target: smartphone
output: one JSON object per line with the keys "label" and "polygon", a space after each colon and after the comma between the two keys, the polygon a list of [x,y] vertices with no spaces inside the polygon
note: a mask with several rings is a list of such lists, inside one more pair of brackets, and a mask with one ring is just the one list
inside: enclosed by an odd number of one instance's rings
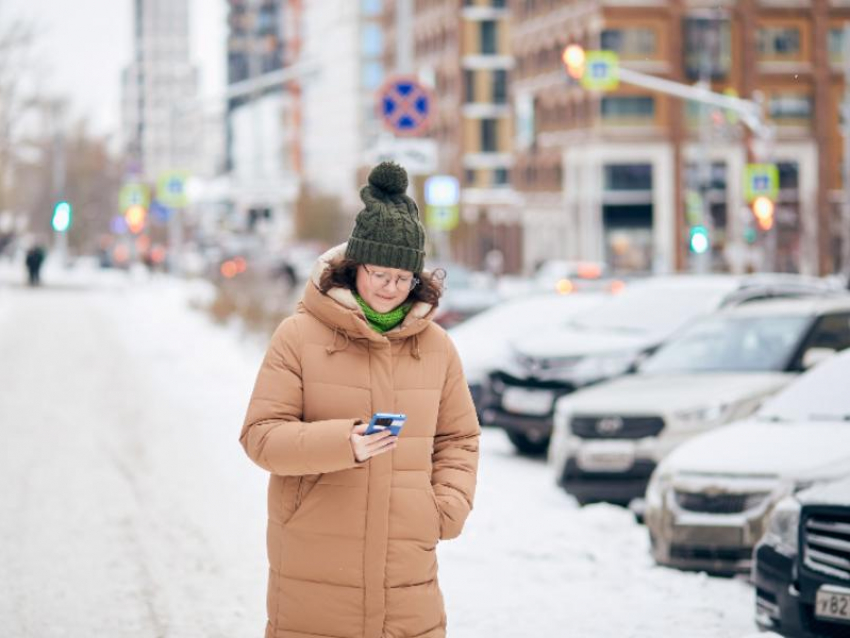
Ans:
{"label": "smartphone", "polygon": [[367,429],[364,435],[368,435],[383,431],[389,428],[394,436],[398,436],[407,418],[405,414],[379,413],[375,413],[371,418]]}

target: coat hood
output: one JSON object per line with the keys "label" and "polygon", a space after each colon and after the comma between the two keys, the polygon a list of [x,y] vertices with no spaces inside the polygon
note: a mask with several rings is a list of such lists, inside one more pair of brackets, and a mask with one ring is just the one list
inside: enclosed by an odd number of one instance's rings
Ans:
{"label": "coat hood", "polygon": [[[313,268],[310,278],[305,287],[304,295],[298,309],[308,312],[325,324],[342,334],[341,340],[364,338],[374,341],[381,341],[385,339],[403,339],[418,335],[430,324],[436,310],[436,305],[420,302],[415,303],[401,324],[382,335],[369,326],[363,313],[350,290],[343,288],[333,288],[326,294],[320,291],[319,284],[322,273],[330,267],[330,263],[345,256],[347,244],[343,243],[330,249],[320,256]],[[339,340],[335,339],[333,349],[339,349]]]}

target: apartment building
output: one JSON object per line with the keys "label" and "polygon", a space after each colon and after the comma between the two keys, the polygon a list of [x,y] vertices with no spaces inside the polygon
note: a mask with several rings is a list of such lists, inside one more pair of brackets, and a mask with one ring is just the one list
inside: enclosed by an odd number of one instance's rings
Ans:
{"label": "apartment building", "polygon": [[452,258],[475,267],[483,267],[487,254],[496,251],[503,257],[505,271],[517,270],[521,263],[521,235],[517,213],[517,200],[511,184],[513,132],[509,95],[509,86],[512,66],[509,11],[505,0],[413,0],[409,34],[399,35],[398,3],[385,3],[383,24],[386,44],[384,58],[388,72],[398,69],[399,37],[412,38],[411,67],[420,81],[432,88],[435,98],[435,106],[427,136],[437,142],[437,173],[456,176],[461,186],[461,218],[459,226],[451,232]]}
{"label": "apartment building", "polygon": [[[838,113],[842,95],[841,56],[843,23],[850,18],[850,2],[770,0],[641,2],[518,0],[511,2],[515,67],[512,91],[518,133],[513,184],[522,196],[523,255],[525,266],[552,257],[605,261],[618,270],[663,272],[689,269],[687,201],[695,193],[708,202],[713,269],[738,271],[765,267],[811,273],[833,272],[839,215],[841,144]],[[568,43],[616,51],[624,67],[684,83],[709,82],[713,90],[761,100],[776,133],[772,144],[759,143],[732,114],[625,84],[610,92],[589,92],[565,75],[560,55]],[[751,245],[747,240],[750,213],[744,204],[744,165],[756,161],[776,162],[780,170],[780,189],[774,230]]]}
{"label": "apartment building", "polygon": [[228,87],[239,91],[228,99],[226,114],[227,148],[227,205],[230,211],[231,225],[250,231],[260,231],[273,246],[285,243],[294,233],[293,214],[299,186],[298,177],[291,165],[293,140],[283,125],[293,107],[293,98],[287,92],[283,83],[277,80],[258,87],[260,82],[282,72],[285,65],[286,39],[286,3],[282,0],[228,0],[227,79]]}
{"label": "apartment building", "polygon": [[196,69],[190,64],[189,47],[189,13],[188,0],[133,0],[133,61],[122,73],[122,136],[124,149],[129,161],[130,171],[153,183],[163,171],[175,169],[185,170],[193,168],[197,160],[196,148],[200,128],[185,109],[196,99],[198,80]]}

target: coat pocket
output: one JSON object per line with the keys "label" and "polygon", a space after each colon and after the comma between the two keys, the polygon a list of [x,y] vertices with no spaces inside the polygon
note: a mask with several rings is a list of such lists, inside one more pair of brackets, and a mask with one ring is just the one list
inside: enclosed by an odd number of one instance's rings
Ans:
{"label": "coat pocket", "polygon": [[313,489],[319,481],[322,475],[318,474],[314,475],[306,475],[297,477],[297,484],[294,495],[292,513],[287,522],[290,523],[298,516]]}
{"label": "coat pocket", "polygon": [[428,492],[429,492],[434,509],[434,515],[436,523],[436,527],[438,532],[438,539],[442,537],[442,517],[441,512],[437,498],[433,488],[433,485],[429,485]]}

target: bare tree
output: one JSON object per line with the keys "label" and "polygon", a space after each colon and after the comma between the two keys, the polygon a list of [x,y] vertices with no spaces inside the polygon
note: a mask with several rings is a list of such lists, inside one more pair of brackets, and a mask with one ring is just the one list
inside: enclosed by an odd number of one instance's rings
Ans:
{"label": "bare tree", "polygon": [[35,41],[35,28],[29,23],[21,19],[8,20],[0,12],[0,211],[7,209],[8,196],[7,185],[13,162],[14,137],[19,125],[35,105],[34,97],[28,90],[28,84],[32,82],[28,74],[33,67],[33,49]]}

